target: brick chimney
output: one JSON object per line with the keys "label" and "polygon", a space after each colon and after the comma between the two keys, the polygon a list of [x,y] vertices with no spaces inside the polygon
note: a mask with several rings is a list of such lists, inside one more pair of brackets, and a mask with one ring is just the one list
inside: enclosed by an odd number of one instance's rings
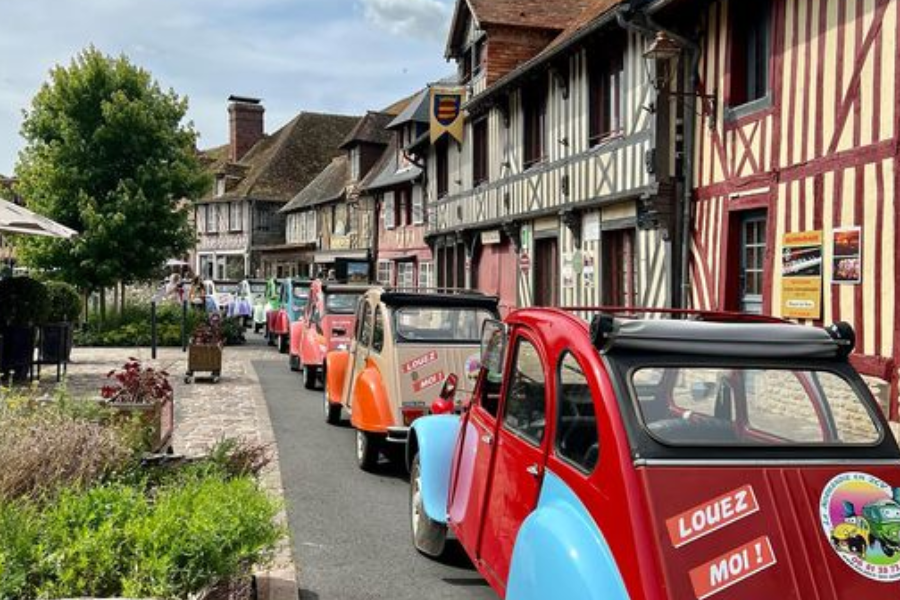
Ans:
{"label": "brick chimney", "polygon": [[264,135],[264,109],[259,99],[232,95],[228,99],[229,103],[230,147],[230,160],[237,163]]}

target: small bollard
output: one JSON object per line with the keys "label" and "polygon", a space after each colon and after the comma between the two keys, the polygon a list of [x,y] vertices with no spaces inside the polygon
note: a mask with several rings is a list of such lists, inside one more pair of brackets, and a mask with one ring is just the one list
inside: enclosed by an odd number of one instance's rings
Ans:
{"label": "small bollard", "polygon": [[157,357],[157,304],[154,298],[151,302],[151,356],[154,361]]}

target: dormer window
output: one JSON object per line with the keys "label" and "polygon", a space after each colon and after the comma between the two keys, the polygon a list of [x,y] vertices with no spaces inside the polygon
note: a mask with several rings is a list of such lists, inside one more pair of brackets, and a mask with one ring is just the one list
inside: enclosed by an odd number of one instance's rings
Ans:
{"label": "dormer window", "polygon": [[224,196],[226,191],[226,180],[225,175],[221,174],[216,176],[215,185],[215,196],[220,197]]}

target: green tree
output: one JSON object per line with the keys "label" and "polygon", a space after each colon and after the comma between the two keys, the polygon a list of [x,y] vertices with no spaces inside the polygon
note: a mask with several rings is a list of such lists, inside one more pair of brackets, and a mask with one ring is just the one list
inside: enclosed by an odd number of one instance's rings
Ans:
{"label": "green tree", "polygon": [[200,197],[212,182],[200,164],[196,148],[196,130],[186,121],[187,101],[172,90],[163,91],[149,72],[132,64],[125,56],[110,57],[90,46],[75,57],[68,67],[56,66],[25,112],[21,133],[27,142],[16,167],[18,189],[29,207],[81,233],[71,240],[20,237],[16,242],[22,259],[29,266],[56,271],[60,278],[90,292],[123,283],[148,280],[167,258],[184,254],[196,242],[188,218],[191,198]]}

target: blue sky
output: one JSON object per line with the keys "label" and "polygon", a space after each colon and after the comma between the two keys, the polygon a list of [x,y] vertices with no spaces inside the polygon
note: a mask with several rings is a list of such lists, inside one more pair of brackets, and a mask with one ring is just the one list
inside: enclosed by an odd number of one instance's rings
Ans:
{"label": "blue sky", "polygon": [[442,57],[453,1],[447,0],[0,0],[0,174],[11,175],[22,143],[19,133],[23,110],[55,64],[66,64],[79,50],[92,43],[107,54],[125,53],[136,63],[151,71],[160,84],[190,98],[190,117],[201,135],[201,148],[227,142],[226,98],[231,94],[262,97],[266,110],[266,130],[271,132],[301,110],[355,114],[382,107],[453,71]]}

